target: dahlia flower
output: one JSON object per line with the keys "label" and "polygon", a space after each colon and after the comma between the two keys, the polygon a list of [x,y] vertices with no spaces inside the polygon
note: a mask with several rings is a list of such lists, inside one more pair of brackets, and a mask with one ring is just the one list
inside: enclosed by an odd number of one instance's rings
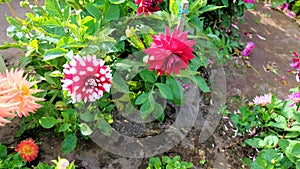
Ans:
{"label": "dahlia flower", "polygon": [[270,94],[266,94],[262,96],[256,96],[253,100],[254,105],[257,105],[264,106],[271,103],[271,101],[272,95]]}
{"label": "dahlia flower", "polygon": [[173,29],[175,30],[171,33],[169,28],[166,26],[166,34],[159,33],[157,36],[152,35],[153,41],[154,41],[148,49],[144,50],[145,53],[149,55],[148,59],[145,64],[150,64],[148,69],[151,70],[155,69],[157,73],[162,76],[165,72],[168,76],[172,73],[179,74],[181,69],[187,69],[189,60],[194,58],[192,46],[196,43],[194,40],[187,40],[188,32],[181,32],[180,27]]}
{"label": "dahlia flower", "polygon": [[253,42],[249,42],[241,53],[243,56],[248,56],[252,51],[255,46]]}
{"label": "dahlia flower", "polygon": [[34,102],[41,101],[45,100],[41,98],[37,98],[33,96],[32,95],[38,92],[43,91],[41,90],[32,89],[30,88],[38,82],[30,82],[26,80],[27,75],[26,74],[23,78],[24,70],[17,70],[17,68],[14,72],[14,70],[8,71],[7,70],[5,74],[0,73],[1,84],[0,87],[0,103],[3,104],[13,104],[14,106],[15,107],[8,110],[14,113],[16,113],[20,117],[25,116],[29,116],[31,111],[33,114],[37,109],[41,107],[42,106]]}
{"label": "dahlia flower", "polygon": [[16,110],[19,103],[10,104],[8,103],[0,103],[0,126],[4,126],[4,123],[10,123],[11,121],[5,118],[8,118],[6,117],[13,118],[17,115],[13,113],[10,112]]}
{"label": "dahlia flower", "polygon": [[288,95],[289,99],[290,100],[294,102],[289,106],[293,106],[296,105],[299,101],[300,103],[300,92],[296,92],[290,95]]}
{"label": "dahlia flower", "polygon": [[247,3],[254,4],[255,0],[243,0],[243,2]]}
{"label": "dahlia flower", "polygon": [[292,63],[290,63],[290,66],[295,69],[298,70],[300,70],[300,58],[297,56],[292,58]]}
{"label": "dahlia flower", "polygon": [[150,13],[158,11],[160,8],[159,9],[158,4],[162,2],[162,0],[135,0],[135,2],[138,6],[137,15],[142,15],[140,14],[145,13],[146,16],[150,15],[148,14]]}
{"label": "dahlia flower", "polygon": [[68,160],[64,158],[61,159],[60,158],[56,165],[57,169],[66,169],[70,164]]}
{"label": "dahlia flower", "polygon": [[30,162],[34,160],[36,157],[37,159],[38,153],[38,147],[34,140],[30,138],[31,139],[24,140],[20,142],[17,146],[17,149],[15,151],[20,153],[21,158],[25,160],[26,162]]}
{"label": "dahlia flower", "polygon": [[81,55],[76,55],[73,60],[68,63],[64,65],[64,68],[63,72],[66,77],[62,80],[63,84],[63,90],[67,90],[69,95],[72,99],[72,102],[75,103],[83,100],[85,102],[92,102],[102,97],[104,92],[109,92],[111,87],[112,74],[111,73],[110,67],[104,65],[104,60],[98,59],[94,56],[89,55],[84,57],[79,56]]}

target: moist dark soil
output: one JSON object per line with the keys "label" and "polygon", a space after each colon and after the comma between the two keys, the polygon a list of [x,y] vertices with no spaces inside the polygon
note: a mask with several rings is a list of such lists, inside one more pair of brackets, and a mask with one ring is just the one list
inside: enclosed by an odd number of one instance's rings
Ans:
{"label": "moist dark soil", "polygon": [[[300,39],[299,27],[295,21],[285,16],[281,12],[264,8],[261,3],[256,3],[257,9],[252,11],[247,11],[243,18],[245,22],[235,21],[235,23],[239,28],[240,34],[244,43],[251,41],[255,42],[255,49],[249,58],[249,62],[252,68],[246,67],[242,58],[236,58],[228,62],[224,67],[226,71],[227,89],[227,107],[232,111],[244,103],[245,99],[269,92],[276,94],[281,98],[286,98],[288,93],[288,89],[297,85],[295,81],[295,77],[286,73],[289,68],[291,50],[299,53]],[[217,129],[213,135],[205,142],[200,145],[199,136],[211,103],[209,94],[207,95],[201,95],[199,102],[199,112],[194,127],[190,130],[185,138],[178,144],[168,151],[157,156],[169,155],[170,156],[180,155],[182,160],[192,162],[196,168],[209,168],[224,169],[231,168],[235,169],[240,168],[246,168],[242,162],[242,157],[254,157],[258,151],[247,146],[242,146],[243,137],[236,135],[235,130],[228,117],[223,117],[219,124]],[[52,160],[56,160],[58,156],[66,158],[70,161],[74,160],[78,168],[87,169],[146,169],[149,158],[131,158],[118,156],[103,149],[91,140],[79,137],[77,149],[67,155],[62,155],[61,150],[61,144],[63,139],[53,134],[53,130],[40,129],[27,131],[19,138],[14,138],[13,134],[19,129],[20,119],[16,118],[12,123],[0,128],[0,143],[8,146],[10,152],[13,152],[17,144],[23,139],[30,137],[36,140],[39,145],[39,155],[36,160],[28,164],[28,166],[36,165],[40,161],[48,163]],[[115,130],[125,135],[140,138],[157,136],[172,125],[176,119],[178,107],[171,105],[167,105],[165,121],[163,123],[156,121],[148,123],[137,123],[128,120],[118,112],[113,112],[114,123],[111,125]],[[17,66],[19,57],[23,55],[22,51],[13,49],[0,51],[8,67]],[[10,40],[6,36],[6,29],[8,25],[3,14],[11,14],[5,5],[0,5],[0,44]],[[19,16],[23,18],[26,11],[20,8],[17,1],[12,1],[11,4]],[[276,69],[280,75],[265,71],[264,67],[271,62],[276,64]],[[285,82],[281,81],[281,76],[285,76]],[[266,39],[257,38],[258,34]],[[200,165],[200,160],[206,161]],[[257,70],[258,74],[253,70]]]}

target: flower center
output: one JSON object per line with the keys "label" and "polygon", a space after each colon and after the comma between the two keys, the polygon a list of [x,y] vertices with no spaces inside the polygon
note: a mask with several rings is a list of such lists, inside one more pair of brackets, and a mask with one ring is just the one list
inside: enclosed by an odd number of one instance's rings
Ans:
{"label": "flower center", "polygon": [[85,85],[90,87],[94,87],[97,86],[97,83],[95,79],[93,78],[89,78],[85,81]]}
{"label": "flower center", "polygon": [[26,86],[22,86],[22,89],[23,95],[29,95],[30,93],[30,91],[28,87]]}
{"label": "flower center", "polygon": [[28,145],[26,145],[22,147],[22,153],[27,155],[31,155],[33,152],[32,147]]}

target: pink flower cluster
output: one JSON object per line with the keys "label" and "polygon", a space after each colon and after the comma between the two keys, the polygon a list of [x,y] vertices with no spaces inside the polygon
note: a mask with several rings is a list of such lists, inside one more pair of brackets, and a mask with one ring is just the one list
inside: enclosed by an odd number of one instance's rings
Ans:
{"label": "pink flower cluster", "polygon": [[[292,54],[293,58],[292,56],[292,63],[291,61],[290,66],[296,70],[296,79],[299,83],[300,81],[299,79],[300,75],[300,60],[299,56],[297,52],[293,52]],[[291,70],[288,71],[291,72]]]}
{"label": "pink flower cluster", "polygon": [[289,9],[289,4],[287,3],[285,3],[282,5],[277,6],[277,9],[283,11],[284,13],[285,14],[290,17],[293,18],[297,17],[296,16],[296,14],[292,11]]}
{"label": "pink flower cluster", "polygon": [[18,115],[20,117],[25,116],[29,116],[31,111],[33,114],[37,109],[42,106],[36,103],[38,101],[42,101],[45,99],[33,97],[33,94],[42,91],[42,90],[31,89],[32,86],[36,84],[36,82],[30,82],[26,80],[27,75],[23,78],[24,70],[12,70],[10,71],[6,71],[6,73],[0,73],[0,126],[4,126],[4,123],[8,123],[11,121],[6,118],[13,118]]}
{"label": "pink flower cluster", "polygon": [[254,4],[255,0],[243,0],[243,2],[247,3]]}
{"label": "pink flower cluster", "polygon": [[256,96],[253,100],[254,105],[257,105],[264,106],[271,103],[271,101],[272,95],[270,94],[266,94],[262,96]]}
{"label": "pink flower cluster", "polygon": [[76,55],[73,60],[68,63],[64,65],[64,69],[63,72],[66,78],[62,79],[63,85],[62,84],[63,90],[67,90],[69,95],[72,99],[72,102],[75,103],[83,100],[85,102],[93,102],[102,97],[105,92],[109,92],[111,87],[112,74],[111,73],[110,67],[104,65],[104,60],[98,59],[94,56],[89,55],[84,57],[79,56],[81,55]]}
{"label": "pink flower cluster", "polygon": [[138,6],[137,15],[141,15],[143,12],[147,16],[148,16],[150,12],[151,13],[158,11],[160,8],[159,9],[158,4],[162,2],[162,0],[135,0],[135,2]]}
{"label": "pink flower cluster", "polygon": [[148,69],[151,70],[155,69],[157,73],[162,76],[163,74],[170,75],[171,73],[180,74],[180,69],[187,69],[189,60],[194,58],[192,46],[196,43],[194,40],[188,40],[188,32],[181,32],[179,27],[175,28],[173,32],[170,32],[170,28],[166,27],[165,34],[160,33],[156,36],[152,36],[154,42],[152,43],[150,48],[143,51],[149,55],[148,59],[145,64],[150,64]]}
{"label": "pink flower cluster", "polygon": [[293,106],[296,105],[299,101],[300,103],[300,92],[296,92],[288,96],[290,98],[288,99],[294,102],[289,106]]}
{"label": "pink flower cluster", "polygon": [[241,53],[243,56],[247,56],[251,53],[254,48],[255,47],[254,42],[249,42]]}

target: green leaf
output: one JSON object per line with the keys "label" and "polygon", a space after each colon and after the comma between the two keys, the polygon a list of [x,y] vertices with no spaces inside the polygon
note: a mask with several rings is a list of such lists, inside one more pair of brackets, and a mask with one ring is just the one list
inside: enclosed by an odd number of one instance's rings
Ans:
{"label": "green leaf", "polygon": [[161,122],[163,121],[165,117],[164,110],[161,104],[155,103],[154,109],[152,113],[153,117],[156,119]]}
{"label": "green leaf", "polygon": [[84,112],[86,113],[81,113],[80,116],[81,119],[86,122],[92,122],[94,119],[92,114],[88,112]]}
{"label": "green leaf", "polygon": [[139,105],[145,102],[148,98],[150,93],[148,92],[144,92],[146,93],[143,93],[137,97],[136,101],[135,102],[136,105]]}
{"label": "green leaf", "polygon": [[125,0],[109,0],[110,3],[115,4],[120,4],[125,2]]}
{"label": "green leaf", "polygon": [[156,80],[156,76],[154,71],[145,70],[141,70],[143,71],[139,72],[140,75],[143,80],[145,81],[154,83]]}
{"label": "green leaf", "polygon": [[228,1],[229,0],[222,0],[223,5],[226,7],[228,7],[229,6]]}
{"label": "green leaf", "polygon": [[70,129],[71,124],[69,123],[64,123],[66,124],[62,124],[59,128],[58,132],[64,132]]}
{"label": "green leaf", "polygon": [[157,86],[163,98],[170,100],[173,100],[174,98],[172,91],[169,86],[163,83],[156,83],[155,85]]}
{"label": "green leaf", "polygon": [[65,138],[62,143],[62,151],[63,155],[65,155],[69,153],[75,149],[77,145],[77,140],[78,140],[75,134],[76,133],[71,133],[73,134],[68,134]]}
{"label": "green leaf", "polygon": [[[6,146],[5,146],[0,143],[0,159],[3,159],[7,156],[7,150]],[[0,160],[0,161],[1,161],[2,160]]]}
{"label": "green leaf", "polygon": [[59,122],[53,117],[41,117],[43,118],[39,119],[39,122],[42,126],[43,127],[47,129],[51,128],[57,123]]}
{"label": "green leaf", "polygon": [[110,136],[112,132],[112,128],[111,127],[107,122],[108,121],[104,120],[101,116],[99,119],[98,125],[98,129],[99,127],[100,132],[106,136]]}
{"label": "green leaf", "polygon": [[171,77],[167,77],[166,83],[172,91],[174,98],[174,100],[173,100],[175,104],[177,104],[181,105],[183,102],[183,96],[184,98],[182,86],[177,81]]}
{"label": "green leaf", "polygon": [[197,0],[193,2],[189,7],[189,11],[192,13],[194,13],[194,12],[199,10],[201,8],[205,7],[207,4],[207,0]]}
{"label": "green leaf", "polygon": [[86,3],[86,8],[89,13],[90,14],[98,20],[96,21],[100,21],[101,19],[101,13],[99,9],[92,5],[88,3],[87,5]]}
{"label": "green leaf", "polygon": [[193,78],[199,88],[205,93],[210,92],[210,89],[207,84],[205,80],[203,80],[205,79],[199,76],[194,76]]}
{"label": "green leaf", "polygon": [[82,135],[86,136],[91,135],[93,131],[91,130],[89,126],[85,123],[81,123],[80,125],[79,123],[80,130]]}
{"label": "green leaf", "polygon": [[129,89],[128,85],[127,85],[125,80],[120,76],[118,72],[115,72],[113,75],[112,83],[112,87],[116,89],[117,91],[125,93],[129,93]]}
{"label": "green leaf", "polygon": [[291,154],[298,158],[300,158],[300,143],[295,143],[292,147]]}
{"label": "green leaf", "polygon": [[225,7],[226,6],[218,6],[212,5],[208,5],[204,7],[199,10],[200,14],[211,11]]}
{"label": "green leaf", "polygon": [[46,72],[44,75],[46,81],[49,83],[54,85],[60,89],[61,87],[61,83],[59,79],[60,78],[54,77],[51,76],[51,72]]}
{"label": "green leaf", "polygon": [[51,16],[55,16],[59,17],[58,16],[62,18],[62,14],[61,9],[57,0],[45,0],[45,6],[46,10],[49,14]]}
{"label": "green leaf", "polygon": [[22,25],[18,22],[18,20],[8,15],[5,15],[7,20],[9,24],[14,26],[18,28],[21,28]]}
{"label": "green leaf", "polygon": [[119,5],[114,4],[110,4],[108,8],[107,13],[105,15],[105,22],[117,19],[120,17],[120,10]]}
{"label": "green leaf", "polygon": [[[179,8],[180,8],[178,5],[178,1],[176,0],[170,0],[169,3],[169,9],[171,12],[171,14],[177,17],[179,12]],[[180,5],[180,2],[179,3]]]}
{"label": "green leaf", "polygon": [[64,56],[67,52],[67,50],[60,48],[55,48],[53,49],[48,50],[44,53],[43,57],[43,61],[45,61],[57,58]]}
{"label": "green leaf", "polygon": [[146,101],[144,104],[143,103],[140,109],[140,111],[142,119],[146,119],[150,113],[154,110],[154,106],[149,99],[147,100]]}

